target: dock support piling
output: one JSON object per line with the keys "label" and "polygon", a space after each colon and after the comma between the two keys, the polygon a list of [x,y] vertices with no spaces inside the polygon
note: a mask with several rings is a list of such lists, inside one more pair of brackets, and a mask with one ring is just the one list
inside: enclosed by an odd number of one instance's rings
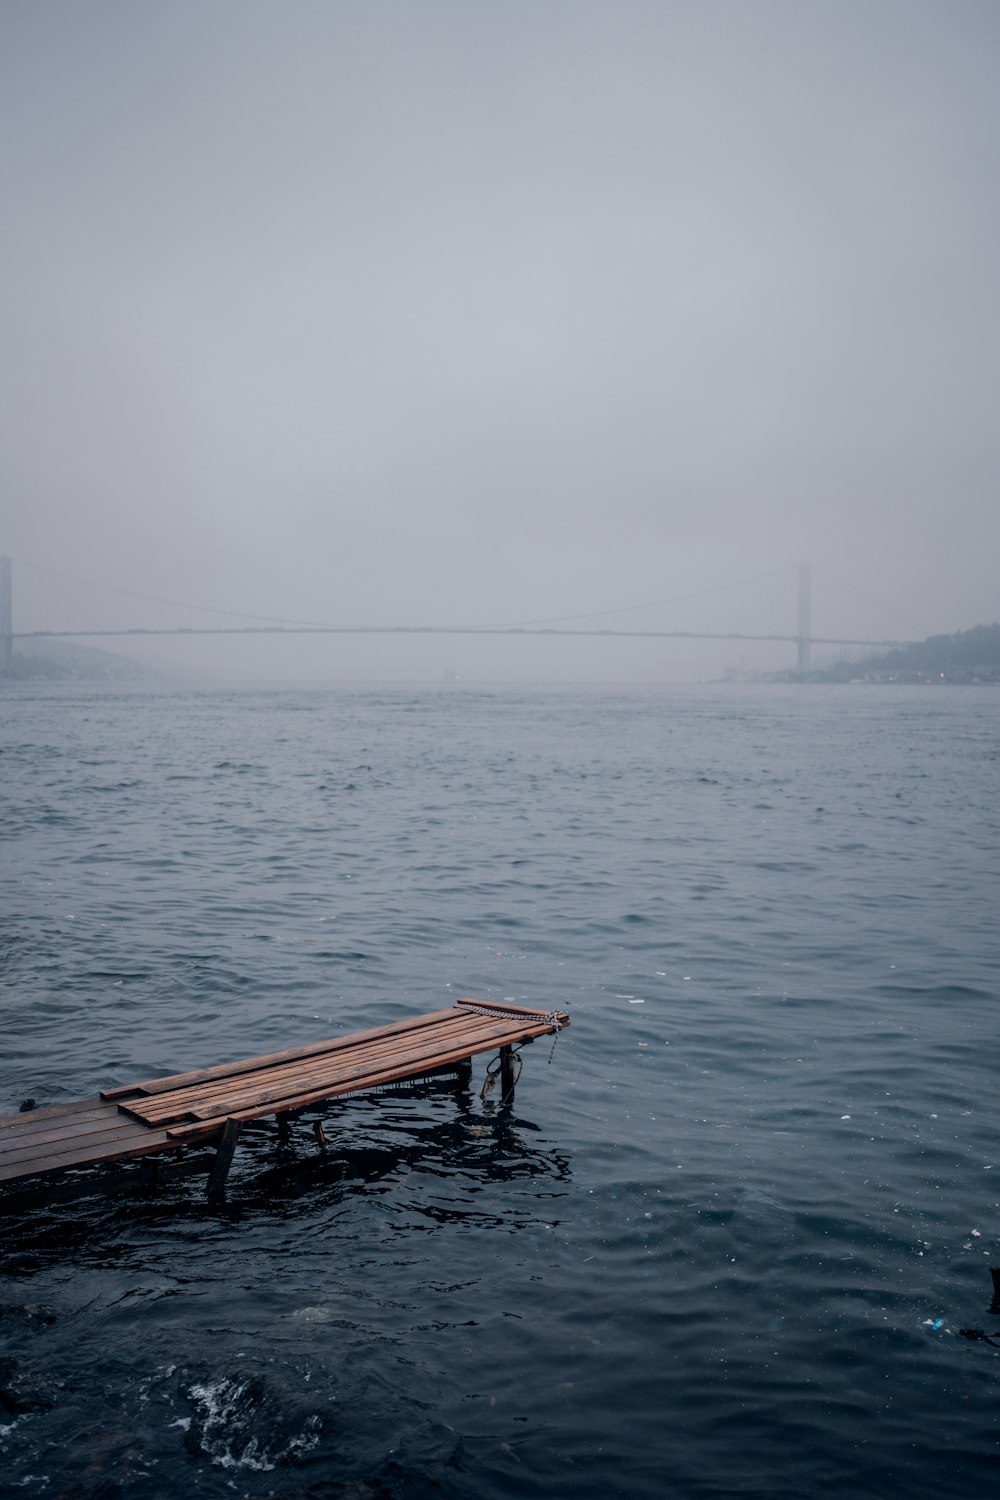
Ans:
{"label": "dock support piling", "polygon": [[462,1115],[469,1113],[472,1107],[472,1058],[464,1060],[457,1065],[454,1089],[456,1103],[459,1110]]}
{"label": "dock support piling", "polygon": [[501,1098],[500,1100],[501,1106],[507,1105],[513,1102],[515,1083],[515,1077],[512,1048],[508,1046],[500,1049]]}
{"label": "dock support piling", "polygon": [[241,1122],[230,1118],[224,1124],[213,1165],[208,1179],[207,1196],[210,1202],[216,1202],[224,1199],[226,1184],[242,1126]]}

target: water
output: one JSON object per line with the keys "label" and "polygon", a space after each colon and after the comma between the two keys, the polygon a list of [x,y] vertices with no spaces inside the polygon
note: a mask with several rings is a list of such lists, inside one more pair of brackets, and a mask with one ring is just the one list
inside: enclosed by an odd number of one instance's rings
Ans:
{"label": "water", "polygon": [[267,1126],[241,1143],[226,1208],[207,1209],[197,1183],[0,1222],[0,1386],[21,1410],[0,1409],[0,1492],[58,1497],[490,1497],[945,1496],[984,1493],[997,1474],[1000,1349],[959,1330],[1000,1334],[987,1267],[1000,1263],[1000,1158],[996,1104],[1000,696],[988,689],[476,690],[471,687],[174,693],[11,685],[2,699],[3,883],[0,1109],[80,1097],[108,1084],[290,1045],[438,1006],[461,993],[569,1009],[573,1029],[528,1051],[512,1117],[444,1089],[346,1104],[329,1118],[325,1161],[304,1125],[289,1148]]}

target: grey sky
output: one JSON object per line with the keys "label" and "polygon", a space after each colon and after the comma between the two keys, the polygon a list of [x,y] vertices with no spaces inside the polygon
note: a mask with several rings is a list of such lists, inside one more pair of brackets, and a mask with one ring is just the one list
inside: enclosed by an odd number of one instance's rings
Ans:
{"label": "grey sky", "polygon": [[[903,0],[457,3],[272,3],[7,0],[0,8],[3,233],[0,548],[18,558],[16,608],[20,626],[212,624],[206,617],[103,594],[30,570],[30,563],[164,597],[272,615],[350,623],[524,621],[671,598],[813,560],[816,631],[916,635],[997,619],[1000,457],[997,145],[1000,8],[993,2]],[[437,673],[442,664],[485,675],[687,676],[738,658],[737,648],[358,642],[302,646],[297,669],[339,675]],[[791,631],[796,619],[792,570],[767,582],[634,616],[637,626]],[[262,649],[269,669],[292,670],[288,642]],[[885,605],[880,609],[832,584],[833,576]]]}

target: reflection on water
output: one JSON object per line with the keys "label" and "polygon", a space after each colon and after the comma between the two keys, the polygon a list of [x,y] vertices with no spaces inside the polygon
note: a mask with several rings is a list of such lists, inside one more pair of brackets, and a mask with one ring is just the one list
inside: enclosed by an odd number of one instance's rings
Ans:
{"label": "reflection on water", "polygon": [[[132,1242],[122,1231],[204,1221],[236,1226],[248,1222],[290,1221],[324,1209],[334,1210],[353,1196],[379,1195],[384,1209],[400,1217],[508,1228],[524,1227],[533,1217],[524,1213],[525,1201],[549,1203],[563,1194],[570,1177],[570,1156],[536,1140],[540,1127],[517,1113],[515,1106],[480,1102],[467,1084],[433,1081],[303,1110],[289,1130],[268,1119],[250,1124],[242,1133],[224,1203],[207,1203],[201,1178],[115,1195],[98,1192],[52,1211],[43,1205],[4,1220],[2,1271],[27,1276],[53,1256],[96,1256],[103,1265],[132,1254]],[[519,1195],[516,1212],[490,1212],[478,1201],[489,1183],[531,1183],[530,1200]],[[324,1124],[325,1145],[315,1144],[313,1122]],[[546,1210],[543,1223],[553,1224],[552,1214]]]}
{"label": "reflection on water", "polygon": [[[496,1236],[551,1234],[571,1178],[569,1155],[543,1140],[539,1127],[513,1107],[497,1108],[467,1087],[437,1080],[304,1113],[288,1137],[267,1121],[245,1131],[225,1204],[210,1207],[197,1180],[115,1200],[94,1197],[51,1214],[39,1209],[10,1224],[0,1268],[15,1299],[4,1310],[16,1355],[0,1371],[0,1402],[6,1392],[20,1407],[0,1423],[0,1445],[32,1470],[74,1441],[75,1401],[66,1399],[64,1371],[99,1380],[106,1396],[76,1497],[176,1491],[156,1488],[156,1463],[195,1465],[185,1481],[195,1493],[216,1493],[214,1475],[237,1481],[247,1494],[362,1497],[459,1493],[465,1440],[454,1427],[436,1420],[416,1351],[425,1340],[448,1362],[477,1356],[482,1317],[469,1317],[467,1298],[481,1299],[487,1322],[499,1315],[483,1278],[482,1251],[441,1281],[419,1251],[427,1231]],[[349,1475],[317,1489],[280,1481],[283,1473],[318,1463]],[[37,1279],[60,1288],[57,1308],[28,1301]],[[326,1128],[325,1150],[313,1140],[312,1120],[322,1117]],[[387,1350],[399,1377],[385,1388]],[[153,1333],[147,1344],[133,1336],[143,1324]],[[387,1441],[386,1411],[397,1440]]]}
{"label": "reflection on water", "polygon": [[507,1216],[485,1213],[474,1201],[487,1183],[549,1180],[548,1196],[559,1196],[555,1184],[566,1183],[570,1174],[569,1156],[532,1140],[539,1127],[518,1115],[515,1108],[479,1104],[468,1087],[457,1086],[450,1095],[454,1107],[429,1119],[417,1089],[409,1109],[400,1102],[402,1091],[353,1102],[335,1115],[324,1114],[326,1148],[303,1155],[294,1143],[281,1142],[273,1133],[255,1143],[256,1150],[243,1164],[246,1175],[229,1193],[249,1205],[260,1195],[274,1201],[318,1194],[326,1203],[340,1195],[392,1185],[394,1209],[444,1221],[490,1223],[503,1228]]}

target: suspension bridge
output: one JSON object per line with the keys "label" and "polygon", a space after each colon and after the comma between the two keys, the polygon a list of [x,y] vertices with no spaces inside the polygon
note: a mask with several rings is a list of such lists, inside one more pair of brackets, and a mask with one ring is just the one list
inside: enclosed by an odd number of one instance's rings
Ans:
{"label": "suspension bridge", "polygon": [[[886,650],[908,643],[896,639],[877,639],[813,634],[811,627],[811,571],[809,563],[799,563],[796,630],[790,633],[581,626],[542,621],[528,624],[458,625],[386,624],[350,625],[275,620],[258,624],[181,627],[136,627],[105,629],[75,629],[15,631],[14,627],[12,558],[0,556],[0,675],[12,676],[14,642],[35,640],[102,639],[168,636],[363,635],[484,636],[518,638],[535,636],[584,638],[671,639],[788,643],[796,646],[796,672],[809,672],[813,646]],[[236,612],[196,606],[205,612],[233,616]],[[246,615],[237,618],[262,620],[261,616]],[[602,613],[625,613],[631,607]]]}

